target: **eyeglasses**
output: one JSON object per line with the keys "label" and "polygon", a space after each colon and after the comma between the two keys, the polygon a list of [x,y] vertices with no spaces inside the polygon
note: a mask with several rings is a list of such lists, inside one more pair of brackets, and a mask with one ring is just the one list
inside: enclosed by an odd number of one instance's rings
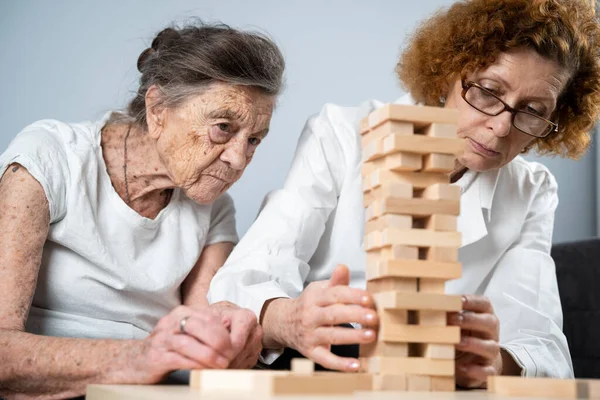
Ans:
{"label": "eyeglasses", "polygon": [[535,137],[542,138],[547,136],[553,132],[558,132],[558,124],[533,113],[527,111],[514,109],[490,91],[476,83],[471,81],[463,81],[462,84],[463,89],[462,93],[462,97],[470,106],[483,113],[490,116],[496,116],[506,111],[512,113],[512,125],[517,129],[522,132]]}

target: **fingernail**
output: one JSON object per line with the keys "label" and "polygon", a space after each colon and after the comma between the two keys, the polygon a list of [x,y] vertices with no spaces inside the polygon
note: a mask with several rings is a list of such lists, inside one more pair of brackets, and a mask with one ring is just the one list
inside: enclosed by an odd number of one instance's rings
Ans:
{"label": "fingernail", "polygon": [[375,314],[371,313],[369,313],[365,315],[365,321],[367,322],[371,322],[375,320]]}
{"label": "fingernail", "polygon": [[359,364],[358,362],[352,362],[349,366],[350,369],[354,370],[358,370],[360,365]]}
{"label": "fingernail", "polygon": [[461,299],[463,305],[467,302],[467,298],[464,296],[462,296]]}
{"label": "fingernail", "polygon": [[368,339],[373,338],[375,336],[375,332],[372,330],[366,330],[364,333],[364,337]]}
{"label": "fingernail", "polygon": [[370,303],[370,299],[369,296],[363,296],[361,299],[361,303],[364,304],[368,304]]}
{"label": "fingernail", "polygon": [[227,368],[229,364],[229,360],[221,356],[218,356],[216,360],[217,364],[222,368]]}

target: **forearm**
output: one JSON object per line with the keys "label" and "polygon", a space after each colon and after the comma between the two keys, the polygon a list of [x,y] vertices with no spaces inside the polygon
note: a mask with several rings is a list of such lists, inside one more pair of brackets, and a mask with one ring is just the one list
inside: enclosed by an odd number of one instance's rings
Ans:
{"label": "forearm", "polygon": [[17,331],[0,331],[0,396],[24,398],[34,397],[38,399],[48,399],[74,397],[84,395],[87,383],[141,383],[136,381],[135,370],[128,360],[136,360],[135,356],[142,353],[143,342],[132,340],[101,340],[62,338],[39,336]]}
{"label": "forearm", "polygon": [[260,318],[260,322],[263,328],[263,347],[266,349],[280,349],[286,347],[293,347],[291,337],[289,333],[291,324],[293,299],[285,298],[276,298],[266,301],[263,307]]}

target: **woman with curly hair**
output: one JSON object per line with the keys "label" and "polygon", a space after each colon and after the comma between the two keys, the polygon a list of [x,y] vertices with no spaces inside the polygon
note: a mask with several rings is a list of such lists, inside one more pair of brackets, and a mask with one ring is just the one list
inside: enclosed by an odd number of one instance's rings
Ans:
{"label": "woman with curly hair", "polygon": [[[462,0],[432,16],[415,31],[397,65],[397,74],[410,94],[398,102],[455,108],[459,113],[458,134],[466,143],[451,178],[461,189],[461,212],[457,223],[463,239],[458,258],[464,268],[462,278],[447,283],[446,292],[463,295],[463,312],[449,316],[449,324],[461,326],[462,338],[457,346],[456,383],[464,387],[483,387],[489,374],[570,377],[574,375],[567,342],[562,330],[562,316],[554,264],[550,254],[554,215],[558,201],[556,180],[543,165],[525,160],[519,155],[530,151],[579,158],[590,144],[590,131],[600,112],[600,29],[589,2],[568,0]],[[283,348],[291,348],[327,368],[355,372],[360,366],[355,354],[345,358],[331,352],[331,345],[374,342],[378,323],[371,296],[365,291],[364,214],[360,176],[361,150],[357,122],[383,103],[372,101],[355,108],[326,105],[320,113],[308,120],[300,139],[295,157],[283,189],[269,194],[259,217],[210,284],[210,301],[228,300],[255,311],[264,329],[263,347],[274,350],[263,354],[265,363],[273,363]],[[361,329],[347,329],[340,324],[361,323]]]}

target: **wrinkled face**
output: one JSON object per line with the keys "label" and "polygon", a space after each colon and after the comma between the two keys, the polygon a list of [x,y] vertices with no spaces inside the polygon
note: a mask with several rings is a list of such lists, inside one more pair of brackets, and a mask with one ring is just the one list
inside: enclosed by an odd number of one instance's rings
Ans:
{"label": "wrinkled face", "polygon": [[[530,48],[506,53],[502,53],[497,57],[496,62],[485,69],[466,77],[466,80],[475,82],[492,92],[510,106],[516,109],[531,112],[556,122],[553,114],[557,107],[557,101],[569,78],[568,71],[559,66],[557,62],[543,57]],[[459,112],[458,137],[465,138],[466,144],[464,153],[458,160],[461,164],[474,171],[483,171],[500,168],[510,162],[528,145],[536,138],[520,131],[512,125],[512,114],[506,111],[496,116],[489,116],[473,108],[461,97],[462,85],[458,78],[452,87],[446,103],[446,107],[457,108]]]}
{"label": "wrinkled face", "polygon": [[275,100],[273,96],[265,95],[255,88],[227,84],[218,82],[212,85],[202,93],[188,100],[176,108],[166,109],[160,112],[161,124],[154,128],[149,117],[149,131],[158,130],[157,148],[162,162],[166,167],[169,177],[177,187],[182,188],[188,197],[200,204],[207,204],[211,203],[241,177],[246,167],[250,162],[257,147],[265,137],[268,131]]}

